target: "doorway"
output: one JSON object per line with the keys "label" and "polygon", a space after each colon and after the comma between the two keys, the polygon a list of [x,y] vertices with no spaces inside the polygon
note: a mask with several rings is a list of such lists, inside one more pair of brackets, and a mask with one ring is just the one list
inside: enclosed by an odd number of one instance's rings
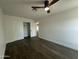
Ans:
{"label": "doorway", "polygon": [[36,22],[36,27],[37,37],[39,37],[39,22]]}
{"label": "doorway", "polygon": [[31,29],[30,22],[25,22],[23,23],[24,27],[24,38],[31,37],[31,32],[30,27]]}

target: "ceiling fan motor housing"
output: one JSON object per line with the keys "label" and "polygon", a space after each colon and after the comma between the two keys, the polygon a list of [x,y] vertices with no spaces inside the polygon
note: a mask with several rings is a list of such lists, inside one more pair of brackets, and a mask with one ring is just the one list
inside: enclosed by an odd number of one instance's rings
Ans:
{"label": "ceiling fan motor housing", "polygon": [[48,7],[49,3],[49,2],[50,1],[46,0],[44,4],[46,5],[43,7]]}

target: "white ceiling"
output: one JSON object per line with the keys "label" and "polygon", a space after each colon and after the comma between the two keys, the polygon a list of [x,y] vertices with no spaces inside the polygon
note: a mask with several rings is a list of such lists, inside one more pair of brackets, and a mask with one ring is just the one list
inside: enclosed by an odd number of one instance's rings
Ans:
{"label": "white ceiling", "polygon": [[0,5],[3,9],[3,12],[6,14],[15,16],[19,16],[28,18],[33,19],[38,19],[38,18],[47,16],[51,14],[57,13],[71,8],[76,7],[78,3],[77,4],[78,0],[61,0],[55,4],[50,7],[51,12],[52,13],[48,14],[43,10],[45,9],[40,9],[36,11],[32,10],[31,6],[36,5],[43,5],[43,1],[45,0],[0,0]]}

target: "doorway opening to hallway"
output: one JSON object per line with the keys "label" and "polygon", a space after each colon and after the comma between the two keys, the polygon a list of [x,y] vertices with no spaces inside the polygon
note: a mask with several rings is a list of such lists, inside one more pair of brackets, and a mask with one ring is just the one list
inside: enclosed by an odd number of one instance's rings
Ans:
{"label": "doorway opening to hallway", "polygon": [[23,23],[24,29],[24,38],[31,37],[31,26],[30,22],[25,22]]}

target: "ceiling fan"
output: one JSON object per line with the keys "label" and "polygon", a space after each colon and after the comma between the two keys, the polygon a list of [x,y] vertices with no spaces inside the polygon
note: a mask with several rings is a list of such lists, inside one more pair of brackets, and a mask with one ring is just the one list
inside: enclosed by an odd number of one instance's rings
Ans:
{"label": "ceiling fan", "polygon": [[44,8],[47,13],[50,13],[50,8],[49,7],[59,1],[60,0],[44,0],[46,1],[42,1],[44,2],[44,6],[32,6],[32,9],[35,10],[42,8]]}

